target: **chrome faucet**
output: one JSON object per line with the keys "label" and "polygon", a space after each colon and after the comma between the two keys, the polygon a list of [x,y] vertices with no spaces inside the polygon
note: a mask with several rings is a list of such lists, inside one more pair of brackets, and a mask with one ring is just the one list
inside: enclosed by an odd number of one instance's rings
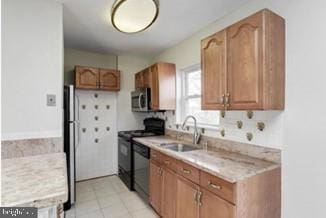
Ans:
{"label": "chrome faucet", "polygon": [[185,130],[186,122],[187,124],[188,119],[192,118],[194,121],[194,127],[193,140],[193,144],[196,145],[197,145],[199,141],[201,136],[200,132],[198,132],[197,123],[197,121],[195,117],[191,115],[188,115],[185,119],[183,123],[181,128],[184,130]]}

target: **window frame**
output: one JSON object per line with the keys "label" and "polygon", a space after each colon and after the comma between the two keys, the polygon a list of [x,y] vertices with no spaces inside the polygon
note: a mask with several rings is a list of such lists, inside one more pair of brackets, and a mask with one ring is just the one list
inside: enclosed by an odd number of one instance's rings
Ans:
{"label": "window frame", "polygon": [[[199,93],[201,94],[195,94],[189,95],[188,90],[188,80],[187,78],[189,74],[198,71],[201,73],[201,66],[200,64],[196,64],[189,67],[185,68],[181,70],[181,92],[180,105],[181,107],[180,114],[181,121],[182,123],[186,116],[186,110],[187,100],[191,99],[195,99],[199,98],[201,103],[202,99],[202,92]],[[219,129],[220,125],[220,122],[216,122],[216,124],[207,123],[203,122],[197,120],[197,126],[210,129]],[[195,124],[191,121],[189,121],[187,125],[192,126]],[[219,118],[219,114],[218,113],[217,115],[217,119]],[[216,110],[217,114],[218,112],[220,111]]]}

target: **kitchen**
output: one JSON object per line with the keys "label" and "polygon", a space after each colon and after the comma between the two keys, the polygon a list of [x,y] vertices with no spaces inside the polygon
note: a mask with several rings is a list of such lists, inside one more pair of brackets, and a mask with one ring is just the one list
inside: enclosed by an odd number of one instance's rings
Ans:
{"label": "kitchen", "polygon": [[[325,1],[270,1],[266,0],[208,1],[163,1],[143,0],[137,5],[134,0],[117,1],[27,0],[2,0],[1,5],[2,32],[1,115],[1,206],[6,208],[15,207],[29,207],[41,217],[187,217],[224,218],[245,217],[326,218],[325,181],[324,134],[326,119],[322,114],[326,108],[323,82],[326,78],[322,70],[325,30],[323,26]],[[124,20],[131,16],[140,16],[143,20],[131,19],[132,23],[144,21],[143,26],[136,23],[127,26]]]}

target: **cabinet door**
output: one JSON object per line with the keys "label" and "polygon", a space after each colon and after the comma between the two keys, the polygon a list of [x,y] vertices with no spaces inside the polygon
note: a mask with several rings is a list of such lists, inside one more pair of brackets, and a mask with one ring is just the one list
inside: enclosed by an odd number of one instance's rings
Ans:
{"label": "cabinet door", "polygon": [[104,69],[100,69],[100,89],[105,90],[112,91],[116,91],[120,90],[120,72],[116,70]]}
{"label": "cabinet door", "polygon": [[230,109],[240,109],[244,110],[249,109],[260,109],[262,102],[262,64],[262,38],[263,40],[262,31],[262,13],[258,13],[233,25],[227,29],[228,45],[228,73],[227,77],[228,83],[228,90],[230,101]]}
{"label": "cabinet door", "polygon": [[200,209],[200,218],[234,218],[235,216],[235,206],[228,202],[220,198],[216,195],[204,189],[201,192],[200,199],[199,199],[201,204]]}
{"label": "cabinet door", "polygon": [[223,95],[226,93],[226,72],[227,68],[226,55],[226,29],[213,35],[205,39],[201,43],[201,53],[202,75],[202,109],[207,110],[219,110],[224,109]]}
{"label": "cabinet door", "polygon": [[98,89],[99,87],[99,69],[97,68],[86,67],[76,66],[75,69],[75,84],[76,88],[87,89]]}
{"label": "cabinet door", "polygon": [[182,178],[183,177],[178,176],[177,179],[177,186],[176,207],[176,218],[199,218],[199,206],[196,199],[199,187],[193,183]]}
{"label": "cabinet door", "polygon": [[161,180],[162,182],[161,175],[161,169],[157,164],[152,161],[150,161],[150,203],[155,210],[156,212],[160,214],[161,210],[161,197],[162,185]]}
{"label": "cabinet door", "polygon": [[161,203],[162,209],[162,216],[165,218],[175,218],[176,214],[175,215],[176,203],[176,182],[177,182],[175,173],[165,168],[164,168],[163,172],[162,183],[162,205]]}
{"label": "cabinet door", "polygon": [[151,105],[152,109],[159,109],[159,77],[158,68],[157,64],[150,67],[151,81]]}
{"label": "cabinet door", "polygon": [[142,71],[142,86],[145,88],[149,88],[150,86],[150,78],[149,73],[150,69],[148,68],[146,68],[146,69]]}
{"label": "cabinet door", "polygon": [[140,72],[139,72],[135,74],[135,89],[141,88],[140,85],[141,87],[140,82]]}

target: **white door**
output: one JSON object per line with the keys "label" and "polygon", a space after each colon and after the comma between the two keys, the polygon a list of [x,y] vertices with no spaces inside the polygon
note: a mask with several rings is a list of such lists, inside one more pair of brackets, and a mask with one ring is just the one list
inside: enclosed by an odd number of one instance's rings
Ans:
{"label": "white door", "polygon": [[117,94],[113,92],[101,91],[76,90],[76,119],[79,119],[79,134],[80,140],[76,144],[76,180],[78,181],[103,176],[115,174],[117,173],[117,113],[116,109],[117,101]]}

